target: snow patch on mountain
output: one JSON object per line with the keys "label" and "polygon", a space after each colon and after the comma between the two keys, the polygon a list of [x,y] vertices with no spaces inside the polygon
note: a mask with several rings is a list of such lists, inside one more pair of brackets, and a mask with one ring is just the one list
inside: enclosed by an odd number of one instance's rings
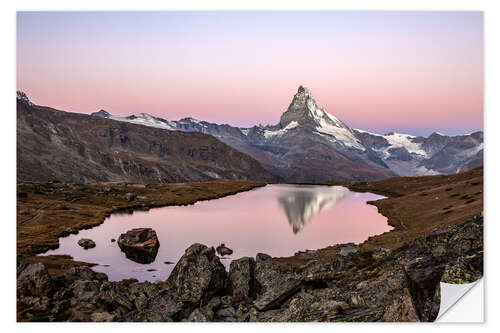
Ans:
{"label": "snow patch on mountain", "polygon": [[418,154],[427,159],[428,155],[422,147],[422,143],[413,142],[412,140],[415,136],[407,134],[395,133],[391,133],[383,135],[374,133],[367,131],[359,129],[355,129],[356,131],[369,134],[373,136],[382,137],[388,142],[389,146],[383,148],[377,149],[374,148],[372,149],[383,154],[383,158],[386,159],[391,156],[389,150],[393,148],[404,148],[410,153]]}
{"label": "snow patch on mountain", "polygon": [[109,115],[109,119],[137,124],[158,128],[170,130],[177,130],[175,123],[166,120],[161,118],[158,118],[146,113],[140,113],[125,117],[121,116]]}
{"label": "snow patch on mountain", "polygon": [[296,127],[299,125],[298,122],[294,121],[291,121],[288,125],[281,129],[272,131],[273,130],[264,130],[264,135],[266,138],[270,138],[276,136],[280,136],[286,133],[287,131]]}
{"label": "snow patch on mountain", "polygon": [[421,145],[410,140],[416,137],[411,135],[405,134],[396,133],[392,133],[383,136],[389,143],[391,147],[384,148],[386,152],[389,148],[397,148],[402,147],[406,149],[409,153],[413,153],[421,155],[427,158],[427,153],[422,149]]}
{"label": "snow patch on mountain", "polygon": [[439,172],[435,172],[437,171],[431,169],[427,169],[427,168],[423,166],[420,166],[415,169],[415,175],[422,176],[439,175]]}
{"label": "snow patch on mountain", "polygon": [[333,125],[327,122],[322,118],[319,121],[319,126],[316,127],[315,130],[320,133],[330,135],[328,136],[333,136],[335,140],[340,142],[349,147],[355,148],[360,150],[365,151],[366,149],[359,141],[351,130],[345,127]]}

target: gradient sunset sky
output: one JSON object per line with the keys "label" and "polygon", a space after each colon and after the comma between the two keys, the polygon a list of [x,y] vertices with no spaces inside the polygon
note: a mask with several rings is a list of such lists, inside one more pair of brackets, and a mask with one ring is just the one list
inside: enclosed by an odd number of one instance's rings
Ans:
{"label": "gradient sunset sky", "polygon": [[483,16],[481,12],[346,12],[339,11],[273,12],[225,12],[19,12],[17,18],[17,88],[26,92],[34,103],[74,112],[89,113],[104,109],[113,114],[126,115],[145,112],[171,120],[190,116],[202,120],[239,126],[252,126],[258,124],[276,124],[301,84],[307,86],[313,93],[318,105],[353,127],[380,133],[395,131],[423,136],[438,131],[447,134],[461,134],[483,129]]}

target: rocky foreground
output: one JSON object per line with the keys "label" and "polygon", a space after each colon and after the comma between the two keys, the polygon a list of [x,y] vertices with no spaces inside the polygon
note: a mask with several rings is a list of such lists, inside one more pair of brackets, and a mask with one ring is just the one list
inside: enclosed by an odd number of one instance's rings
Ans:
{"label": "rocky foreground", "polygon": [[483,218],[481,214],[472,217],[464,223],[436,228],[426,235],[415,239],[407,245],[395,251],[384,248],[375,248],[369,251],[362,251],[352,243],[332,247],[332,256],[315,256],[315,251],[307,251],[290,258],[273,258],[259,253],[255,259],[247,257],[232,261],[228,274],[213,248],[198,243],[190,246],[175,267],[168,280],[156,283],[129,281],[109,282],[104,274],[95,272],[86,266],[73,267],[58,275],[50,274],[43,264],[18,257],[17,268],[18,321],[279,321],[433,321],[438,314],[440,298],[439,282],[464,283],[475,281],[483,275]]}

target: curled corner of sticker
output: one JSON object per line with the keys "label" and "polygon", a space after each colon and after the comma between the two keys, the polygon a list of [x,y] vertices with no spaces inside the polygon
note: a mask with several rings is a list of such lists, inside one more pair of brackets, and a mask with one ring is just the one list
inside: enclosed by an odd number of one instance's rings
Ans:
{"label": "curled corner of sticker", "polygon": [[[483,282],[483,278],[478,280],[467,284],[452,284],[440,282],[440,309],[437,317],[436,322],[483,322],[483,288],[482,290]],[[464,310],[469,314],[473,311],[477,311],[477,316],[474,316],[474,319],[469,320],[462,316],[450,316],[448,312],[451,308],[455,308],[459,306],[464,306]],[[475,303],[479,302],[481,304],[462,304],[465,299],[464,295],[468,294],[470,290],[480,283],[481,287],[480,294],[474,295],[474,299],[469,300]],[[462,313],[461,308],[458,312]]]}

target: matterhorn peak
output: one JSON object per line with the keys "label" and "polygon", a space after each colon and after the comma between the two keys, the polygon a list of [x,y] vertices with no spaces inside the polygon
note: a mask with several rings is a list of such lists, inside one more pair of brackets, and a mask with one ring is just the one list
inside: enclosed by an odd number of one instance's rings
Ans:
{"label": "matterhorn peak", "polygon": [[298,89],[297,94],[301,94],[311,96],[311,94],[310,90],[302,85],[300,85]]}
{"label": "matterhorn peak", "polygon": [[302,85],[300,85],[287,110],[281,116],[279,125],[281,129],[296,128],[304,128],[321,135],[325,135],[332,140],[337,142],[341,142],[346,146],[352,147],[357,149],[364,150],[364,148],[350,128],[339,119],[317,106],[310,90]]}
{"label": "matterhorn peak", "polygon": [[280,124],[283,128],[292,121],[296,121],[298,124],[305,125],[309,124],[315,126],[319,125],[320,120],[324,118],[335,118],[327,113],[322,109],[318,107],[314,99],[310,90],[304,86],[300,85],[289,106],[286,112],[281,115]]}

